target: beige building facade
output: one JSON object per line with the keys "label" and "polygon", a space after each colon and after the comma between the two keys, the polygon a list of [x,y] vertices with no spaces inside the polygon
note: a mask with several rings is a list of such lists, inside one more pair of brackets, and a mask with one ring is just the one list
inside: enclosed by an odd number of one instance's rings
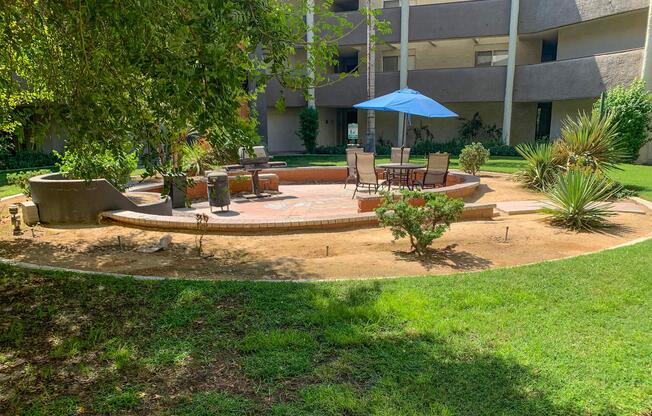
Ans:
{"label": "beige building facade", "polygon": [[[401,62],[401,30],[407,30],[407,85],[435,99],[468,120],[477,112],[486,124],[492,124],[499,128],[511,126],[503,138],[512,145],[545,137],[558,138],[564,118],[589,110],[604,90],[645,77],[646,43],[648,36],[649,0],[409,0],[409,27],[401,28],[401,0],[383,1],[374,0],[373,6],[380,9],[380,18],[391,23],[392,33],[383,36],[375,51],[375,94],[379,96],[399,89]],[[315,90],[315,105],[320,115],[319,145],[332,146],[348,143],[346,124],[357,122],[362,145],[366,136],[366,112],[352,109],[354,104],[367,99],[366,48],[366,26],[361,24],[339,41],[340,59],[332,72],[346,72],[360,65],[355,76]],[[271,82],[264,97],[266,115],[262,131],[271,153],[300,152],[303,147],[297,135],[299,111],[308,104],[300,93],[282,90]],[[456,137],[463,119],[426,119],[413,117],[412,126],[427,125],[437,141],[446,142]],[[396,144],[398,140],[398,114],[376,112],[376,139]],[[355,24],[363,18],[358,9],[367,5],[366,0],[335,0],[333,6],[336,13]],[[282,113],[273,106],[281,95],[285,96],[286,109]],[[513,84],[508,75],[509,56],[514,58]],[[652,151],[644,149],[641,160],[652,162]],[[512,115],[506,125],[505,110]],[[408,136],[408,146],[414,139],[413,135]],[[505,101],[511,95],[511,104]]]}

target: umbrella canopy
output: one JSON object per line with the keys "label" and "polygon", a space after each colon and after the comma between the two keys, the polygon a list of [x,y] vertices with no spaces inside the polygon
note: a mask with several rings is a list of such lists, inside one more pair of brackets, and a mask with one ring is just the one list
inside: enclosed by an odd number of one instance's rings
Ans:
{"label": "umbrella canopy", "polygon": [[406,114],[415,115],[431,118],[437,118],[458,117],[458,115],[432,99],[423,95],[417,91],[407,88],[352,106],[355,108],[380,111],[390,111],[401,112]]}

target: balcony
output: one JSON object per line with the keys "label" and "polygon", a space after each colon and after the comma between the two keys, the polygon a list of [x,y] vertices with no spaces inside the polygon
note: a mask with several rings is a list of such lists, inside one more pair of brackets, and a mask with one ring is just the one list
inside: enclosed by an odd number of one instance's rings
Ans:
{"label": "balcony", "polygon": [[[476,102],[503,101],[506,76],[504,67],[483,67],[481,68],[464,68],[415,70],[409,71],[408,82],[410,87],[441,102],[449,103],[458,102]],[[349,107],[366,99],[366,75],[362,74],[357,78],[347,78],[328,86],[321,87],[316,90],[316,102],[317,106],[334,107]],[[399,72],[394,72],[376,73],[376,96],[384,95],[399,89]]]}
{"label": "balcony", "polygon": [[[509,27],[510,7],[510,0],[475,0],[477,1],[459,2],[414,6],[410,7],[410,18],[409,41],[415,41],[507,35]],[[338,13],[339,17],[344,17],[354,25],[355,29],[338,43],[341,45],[358,45],[366,43],[366,28],[364,24],[364,19],[359,12]],[[400,8],[384,8],[380,18],[389,22],[392,28],[392,33],[381,37],[388,42],[400,42]]]}
{"label": "balcony", "polygon": [[285,103],[287,107],[303,107],[307,105],[307,103],[303,95],[299,92],[292,90],[283,89],[278,81],[273,79],[268,82],[265,93],[268,106],[273,106],[283,95],[285,98]]}
{"label": "balcony", "polygon": [[649,0],[533,0],[521,0],[520,7],[519,33],[534,33],[591,20],[633,11],[645,8],[649,5]]}
{"label": "balcony", "polygon": [[642,48],[627,51],[573,59],[517,67],[515,76],[514,95],[515,101],[526,102],[539,102],[597,97],[606,90],[620,84],[629,84],[640,76],[643,54]]}

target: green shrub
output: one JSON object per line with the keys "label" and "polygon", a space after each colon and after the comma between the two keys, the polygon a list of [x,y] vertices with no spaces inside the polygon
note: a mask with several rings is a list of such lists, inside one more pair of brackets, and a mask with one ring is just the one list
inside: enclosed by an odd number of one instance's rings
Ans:
{"label": "green shrub", "polygon": [[58,159],[54,153],[44,153],[39,151],[25,150],[20,150],[14,153],[8,151],[0,152],[0,170],[9,169],[7,170],[16,169],[26,169],[38,167],[54,166]]}
{"label": "green shrub", "polygon": [[296,134],[302,141],[308,153],[315,153],[316,143],[319,130],[318,111],[312,107],[306,107],[300,112],[299,129]]}
{"label": "green shrub", "polygon": [[600,201],[605,201],[613,198],[615,191],[610,181],[602,175],[587,169],[572,169],[564,174],[558,176],[555,183],[545,192],[555,207],[543,210],[552,216],[553,223],[576,231],[588,231],[608,225],[607,218],[613,214],[605,204],[596,204]]}
{"label": "green shrub", "polygon": [[525,167],[516,173],[516,179],[528,188],[535,190],[544,190],[555,180],[556,176],[561,170],[559,166],[556,151],[556,146],[550,143],[535,144],[537,145],[527,144],[521,144],[516,147],[516,151],[525,159],[526,163]]}
{"label": "green shrub", "polygon": [[617,133],[623,141],[626,153],[626,157],[629,162],[637,159],[641,148],[649,140],[648,133],[650,130],[650,118],[652,115],[652,95],[647,89],[643,81],[636,81],[628,87],[622,86],[617,86],[608,92],[604,101],[604,106],[602,106],[602,101],[598,100],[594,105],[593,112],[595,116],[600,115],[603,110],[607,113],[614,117],[616,125],[615,129]]}
{"label": "green shrub", "polygon": [[627,160],[627,151],[623,141],[618,133],[617,125],[611,115],[603,117],[596,114],[590,116],[581,112],[576,119],[567,118],[562,127],[561,138],[556,144],[561,163],[568,168],[588,168],[594,171],[604,171],[617,168],[617,164]]}
{"label": "green shrub", "polygon": [[467,144],[475,142],[490,143],[500,142],[502,135],[502,130],[494,124],[485,124],[477,111],[471,119],[464,119],[458,131],[458,136],[462,143]]}
{"label": "green shrub", "polygon": [[[384,198],[381,204],[375,211],[381,226],[390,228],[395,239],[409,237],[412,248],[418,255],[422,255],[430,244],[436,239],[442,236],[452,223],[456,221],[463,211],[464,203],[461,199],[452,199],[440,193],[402,190],[398,196],[388,192],[383,194]],[[421,200],[425,203],[420,206],[414,205],[411,201]]]}
{"label": "green shrub", "polygon": [[130,179],[131,172],[135,170],[137,166],[137,156],[135,152],[121,152],[117,155],[110,151],[105,149],[98,149],[91,145],[73,147],[67,147],[65,154],[61,157],[61,161],[57,165],[65,177],[72,179],[81,179],[88,180],[104,178],[119,190],[123,191]]}
{"label": "green shrub", "polygon": [[464,147],[460,155],[459,162],[463,170],[468,173],[475,175],[480,170],[481,166],[485,164],[489,158],[490,153],[481,143],[477,142]]}
{"label": "green shrub", "polygon": [[20,188],[22,193],[26,195],[31,197],[31,188],[29,184],[29,179],[33,177],[45,174],[50,173],[50,170],[37,170],[33,171],[24,171],[13,173],[7,174],[7,183],[10,185],[14,185]]}
{"label": "green shrub", "polygon": [[211,157],[211,148],[208,143],[196,142],[192,144],[185,143],[181,149],[182,165],[182,169],[192,175],[204,175],[205,171],[211,168],[211,166],[209,162]]}
{"label": "green shrub", "polygon": [[336,155],[342,155],[346,154],[346,150],[347,146],[345,145],[341,145],[339,146],[316,146],[315,151],[314,149],[315,154]]}

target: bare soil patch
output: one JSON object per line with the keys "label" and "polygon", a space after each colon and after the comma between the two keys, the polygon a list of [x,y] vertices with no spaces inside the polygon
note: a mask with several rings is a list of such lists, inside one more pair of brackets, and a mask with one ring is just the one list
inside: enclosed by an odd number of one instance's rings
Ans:
{"label": "bare soil patch", "polygon": [[[567,231],[551,226],[542,215],[501,216],[488,221],[463,222],[454,224],[449,232],[434,243],[428,256],[419,257],[411,253],[407,240],[392,241],[390,230],[375,228],[335,231],[245,235],[209,234],[203,238],[203,255],[198,255],[196,248],[197,235],[190,233],[171,233],[110,225],[75,227],[37,227],[33,234],[29,229],[21,236],[13,237],[5,207],[0,225],[0,257],[39,264],[103,272],[208,279],[314,279],[384,277],[410,275],[444,274],[531,263],[577,255],[601,250],[652,234],[652,215],[618,214],[612,220],[614,226],[601,233],[579,233]],[[514,200],[540,199],[541,195],[524,190],[501,174],[484,174],[483,187],[471,201],[492,202]],[[171,244],[161,252],[145,254],[141,250],[156,244],[166,233],[171,235]],[[505,241],[507,226],[510,233]]]}

